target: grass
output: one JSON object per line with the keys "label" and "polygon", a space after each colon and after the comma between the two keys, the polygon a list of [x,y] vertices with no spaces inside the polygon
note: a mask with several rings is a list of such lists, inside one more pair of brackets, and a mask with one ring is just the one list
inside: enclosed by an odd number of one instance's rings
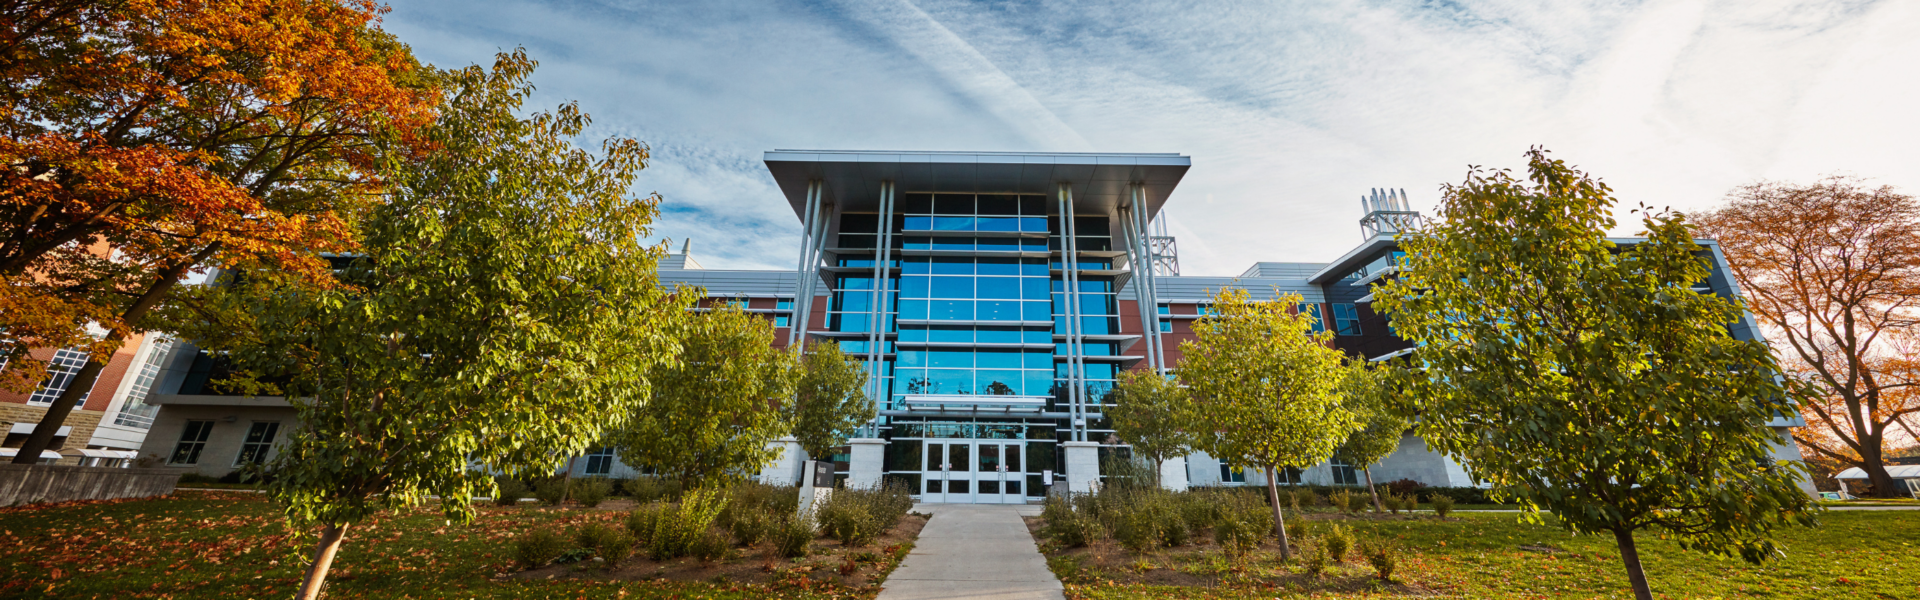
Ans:
{"label": "grass", "polygon": [[[1069,551],[1047,547],[1050,564],[1066,583],[1069,598],[1098,599],[1173,598],[1378,597],[1411,594],[1466,598],[1632,598],[1612,537],[1572,536],[1555,527],[1523,524],[1512,514],[1480,513],[1440,520],[1428,514],[1417,518],[1339,520],[1355,529],[1360,540],[1387,540],[1401,550],[1394,585],[1379,582],[1362,560],[1331,568],[1321,580],[1307,581],[1296,565],[1282,566],[1272,543],[1245,562],[1228,561],[1209,545],[1165,549],[1147,556],[1135,556],[1110,545]],[[1648,533],[1638,537],[1642,558],[1656,596],[1671,598],[1920,598],[1920,511],[1827,512],[1819,528],[1785,531],[1776,539],[1786,547],[1786,557],[1762,566],[1681,550],[1676,543]],[[1329,521],[1311,521],[1310,529],[1324,531]],[[1186,579],[1186,586],[1155,583]]]}
{"label": "grass", "polygon": [[[0,586],[0,598],[285,598],[296,590],[311,542],[290,534],[276,509],[259,494],[230,492],[179,492],[165,498],[0,508]],[[421,510],[380,516],[351,529],[330,573],[329,600],[356,598],[458,599],[501,598],[608,598],[759,599],[870,598],[874,591],[822,585],[802,577],[788,585],[759,585],[718,581],[614,581],[568,578],[530,582],[500,576],[519,570],[512,565],[512,535],[537,522],[559,525],[594,518],[593,511],[482,507],[480,517],[470,526],[450,525],[437,511]]]}

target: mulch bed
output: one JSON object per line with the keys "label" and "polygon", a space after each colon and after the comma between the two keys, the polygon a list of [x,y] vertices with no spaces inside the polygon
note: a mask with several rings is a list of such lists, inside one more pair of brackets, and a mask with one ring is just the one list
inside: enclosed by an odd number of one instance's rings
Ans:
{"label": "mulch bed", "polygon": [[[792,560],[778,557],[770,542],[763,542],[755,547],[736,547],[723,559],[707,562],[690,557],[660,561],[650,559],[637,549],[635,555],[613,566],[594,560],[568,564],[558,564],[507,574],[503,578],[525,580],[581,579],[628,581],[658,580],[726,584],[772,584],[806,587],[823,585],[853,588],[876,588],[907,554],[928,519],[926,515],[908,514],[871,544],[858,548],[846,547],[836,540],[825,537],[815,539],[808,556]],[[610,501],[597,508],[609,510],[623,510]]]}

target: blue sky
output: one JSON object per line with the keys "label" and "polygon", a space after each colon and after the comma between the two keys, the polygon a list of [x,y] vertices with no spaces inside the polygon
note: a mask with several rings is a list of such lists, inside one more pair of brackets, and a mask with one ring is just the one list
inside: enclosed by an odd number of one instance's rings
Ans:
{"label": "blue sky", "polygon": [[1857,175],[1913,193],[1920,190],[1920,34],[1920,1],[1372,1],[1079,3],[920,1],[734,2],[395,0],[384,26],[437,66],[489,63],[494,53],[523,45],[542,64],[535,77],[543,107],[574,99],[596,119],[592,137],[630,136],[650,144],[655,158],[634,191],[662,193],[667,210],[655,233],[676,241],[692,237],[695,256],[708,268],[794,268],[800,227],[760,163],[761,152],[777,148],[1181,152],[1194,164],[1165,213],[1188,274],[1235,275],[1255,261],[1327,261],[1359,242],[1359,197],[1373,187],[1406,188],[1417,208],[1430,209],[1443,183],[1460,181],[1468,165],[1522,168],[1521,153],[1536,143],[1609,182],[1627,210],[1641,203],[1684,210],[1714,207],[1732,187],[1762,179],[1810,180],[1832,172]]}

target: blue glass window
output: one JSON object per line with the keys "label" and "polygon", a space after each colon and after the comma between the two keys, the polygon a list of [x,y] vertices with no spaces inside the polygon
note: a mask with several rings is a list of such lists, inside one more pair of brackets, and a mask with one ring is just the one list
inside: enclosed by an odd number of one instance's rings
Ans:
{"label": "blue glass window", "polygon": [[960,237],[942,237],[938,238],[933,238],[932,250],[947,250],[970,251],[974,249],[974,238]]}
{"label": "blue glass window", "polygon": [[1021,352],[1016,350],[983,349],[976,352],[977,367],[984,369],[1018,369],[1021,365]]}
{"label": "blue glass window", "polygon": [[962,275],[973,275],[973,259],[962,257],[935,257],[932,266],[932,273],[937,274]]}
{"label": "blue glass window", "polygon": [[933,218],[933,229],[937,231],[970,231],[974,229],[974,222],[976,220],[972,217],[958,217],[938,216]]}
{"label": "blue glass window", "polygon": [[931,273],[931,267],[929,257],[906,257],[901,267],[903,274],[926,274]]}
{"label": "blue glass window", "polygon": [[905,249],[922,250],[931,249],[931,238],[922,236],[908,236],[903,238],[902,247]]}
{"label": "blue glass window", "polygon": [[973,320],[973,302],[962,300],[937,300],[931,302],[929,308],[929,318],[936,320]]}
{"label": "blue glass window", "polygon": [[978,249],[982,251],[1007,252],[1016,251],[1020,250],[1019,240],[1016,238],[1001,238],[983,237],[975,240]]}
{"label": "blue glass window", "polygon": [[1013,327],[981,327],[976,332],[976,338],[979,343],[1012,344],[1022,342],[1020,329]]}
{"label": "blue glass window", "polygon": [[1300,303],[1297,309],[1299,313],[1308,314],[1312,319],[1311,332],[1318,333],[1325,331],[1325,327],[1323,322],[1319,305],[1311,303]]}
{"label": "blue glass window", "polygon": [[974,279],[970,277],[935,276],[931,278],[930,297],[937,298],[950,298],[957,299],[974,297]]}
{"label": "blue glass window", "polygon": [[1332,305],[1334,326],[1337,335],[1344,336],[1358,336],[1362,335],[1356,308],[1354,304],[1348,303],[1336,303]]}
{"label": "blue glass window", "polygon": [[981,275],[1018,275],[1020,270],[1017,259],[1008,258],[982,257],[977,260],[977,273]]}
{"label": "blue glass window", "polygon": [[926,301],[922,300],[906,300],[902,299],[899,303],[900,318],[910,320],[923,320],[928,318],[928,305]]}
{"label": "blue glass window", "polygon": [[1047,221],[1045,217],[1021,217],[1021,231],[1028,232],[1048,232]]}
{"label": "blue glass window", "polygon": [[1034,302],[1031,301],[1023,303],[1023,313],[1021,321],[1049,321],[1052,317],[1052,312],[1050,303],[1046,302]]}
{"label": "blue glass window", "polygon": [[1017,371],[976,371],[976,387],[977,393],[985,395],[1020,395],[1023,379],[1021,372]]}
{"label": "blue glass window", "polygon": [[926,341],[950,343],[973,343],[973,330],[968,327],[961,327],[946,326],[929,328]]}
{"label": "blue glass window", "polygon": [[900,294],[903,298],[927,298],[931,282],[929,277],[907,275],[899,278]]}
{"label": "blue glass window", "polygon": [[979,217],[976,226],[978,231],[1007,232],[1014,232],[1020,230],[1019,220],[1017,218],[1005,217]]}
{"label": "blue glass window", "polygon": [[903,229],[921,231],[932,229],[932,218],[927,216],[905,216]]}
{"label": "blue glass window", "polygon": [[973,354],[967,351],[957,350],[934,350],[928,352],[928,366],[936,368],[973,368]]}
{"label": "blue glass window", "polygon": [[981,320],[1008,321],[1021,321],[1020,310],[1021,312],[1020,302],[1012,301],[983,301],[978,303],[976,319]]}
{"label": "blue glass window", "polygon": [[1051,352],[1039,351],[1028,351],[1022,353],[1022,360],[1024,368],[1036,370],[1051,370],[1053,361],[1053,355]]}
{"label": "blue glass window", "polygon": [[925,351],[903,350],[897,353],[896,364],[896,371],[900,367],[925,367],[927,359]]}
{"label": "blue glass window", "polygon": [[1019,299],[1021,295],[1020,282],[1019,278],[1005,277],[980,277],[977,282],[978,290],[977,298],[988,299]]}

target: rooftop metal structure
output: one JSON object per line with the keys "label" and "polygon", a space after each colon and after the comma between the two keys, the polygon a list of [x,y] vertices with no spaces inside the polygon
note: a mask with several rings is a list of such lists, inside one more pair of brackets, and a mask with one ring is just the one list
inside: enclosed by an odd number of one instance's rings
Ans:
{"label": "rooftop metal structure", "polygon": [[764,162],[797,216],[805,220],[810,181],[821,180],[823,200],[841,212],[875,212],[880,209],[881,181],[893,181],[899,193],[932,192],[1014,193],[1055,195],[1061,182],[1070,186],[1076,214],[1109,214],[1128,201],[1129,184],[1144,184],[1148,222],[1159,211],[1191,165],[1191,158],[1175,153],[1065,153],[810,150],[775,150],[764,153]]}

